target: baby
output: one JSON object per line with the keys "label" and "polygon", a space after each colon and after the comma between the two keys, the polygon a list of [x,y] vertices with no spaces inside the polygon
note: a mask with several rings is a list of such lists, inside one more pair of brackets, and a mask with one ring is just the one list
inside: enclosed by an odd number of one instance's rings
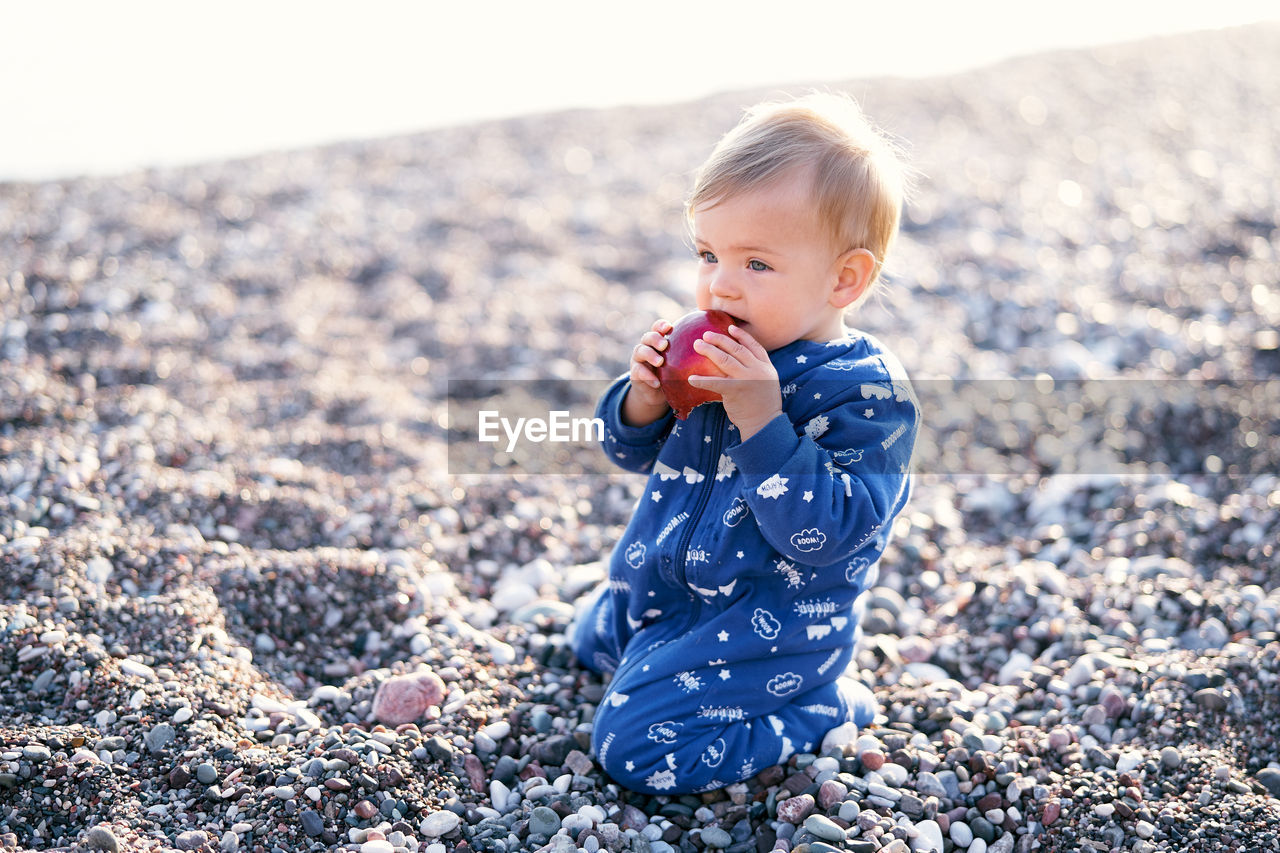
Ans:
{"label": "baby", "polygon": [[758,106],[722,139],[698,174],[686,211],[697,256],[696,307],[724,311],[736,319],[726,335],[708,331],[694,346],[724,375],[691,377],[690,384],[719,393],[723,402],[700,405],[683,422],[674,418],[656,379],[672,324],[659,319],[633,349],[630,371],[605,391],[596,414],[606,421],[605,452],[624,469],[652,474],[629,525],[611,558],[608,584],[578,617],[571,639],[584,666],[613,675],[594,721],[593,746],[600,764],[615,780],[635,791],[664,794],[706,791],[746,778],[798,751],[816,750],[829,730],[847,723],[866,726],[877,711],[870,689],[842,676],[859,635],[860,595],[874,584],[879,560],[909,493],[919,413],[902,366],[874,337],[844,326],[844,312],[867,298],[899,224],[904,172],[891,147],[847,97],[813,95],[793,102]]}

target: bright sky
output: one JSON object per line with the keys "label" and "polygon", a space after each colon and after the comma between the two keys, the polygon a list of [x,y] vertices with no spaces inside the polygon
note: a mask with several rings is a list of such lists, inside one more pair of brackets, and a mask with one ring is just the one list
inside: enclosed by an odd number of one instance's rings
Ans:
{"label": "bright sky", "polygon": [[1071,4],[997,1],[890,3],[796,0],[653,0],[628,4],[583,0],[433,3],[422,0],[221,0],[217,3],[146,0],[40,0],[0,5],[0,179],[34,179],[208,160],[349,138],[374,137],[496,117],[566,108],[685,101],[718,91],[884,75],[933,76],[1049,49],[1126,41],[1157,34],[1232,26],[1280,17],[1273,0],[1216,0],[1210,3],[1173,0],[1077,0]]}

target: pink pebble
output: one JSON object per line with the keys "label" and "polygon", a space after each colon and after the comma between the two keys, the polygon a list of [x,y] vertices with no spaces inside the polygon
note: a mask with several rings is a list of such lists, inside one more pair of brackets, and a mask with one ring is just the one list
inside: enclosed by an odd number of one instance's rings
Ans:
{"label": "pink pebble", "polygon": [[818,806],[824,811],[839,803],[843,802],[848,793],[847,787],[840,782],[833,779],[830,779],[822,783],[817,795]]}
{"label": "pink pebble", "polygon": [[423,718],[429,708],[435,707],[443,701],[446,692],[444,683],[434,672],[424,671],[407,675],[394,676],[381,683],[375,694],[372,706],[372,715],[375,720],[388,725],[397,726]]}
{"label": "pink pebble", "polygon": [[777,804],[777,815],[778,819],[794,825],[800,825],[813,811],[816,803],[813,797],[807,794],[803,794],[785,799]]}

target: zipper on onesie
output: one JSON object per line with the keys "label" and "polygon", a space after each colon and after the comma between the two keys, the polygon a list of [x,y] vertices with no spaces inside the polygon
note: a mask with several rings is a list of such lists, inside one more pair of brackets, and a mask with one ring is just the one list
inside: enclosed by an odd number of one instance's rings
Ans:
{"label": "zipper on onesie", "polygon": [[669,580],[685,591],[689,589],[686,570],[688,548],[694,531],[710,499],[715,483],[715,477],[724,439],[724,421],[726,417],[722,405],[715,405],[710,418],[712,426],[709,463],[704,470],[700,470],[703,476],[697,501],[677,543],[677,548],[671,568],[671,576]]}

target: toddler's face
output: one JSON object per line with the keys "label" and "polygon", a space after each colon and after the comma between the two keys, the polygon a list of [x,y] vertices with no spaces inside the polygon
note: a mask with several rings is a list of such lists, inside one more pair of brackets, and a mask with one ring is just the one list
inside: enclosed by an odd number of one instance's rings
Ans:
{"label": "toddler's face", "polygon": [[841,267],[838,254],[820,225],[809,196],[807,183],[798,176],[785,176],[773,184],[694,209],[692,219],[695,250],[698,254],[697,307],[703,310],[718,309],[731,314],[769,352],[800,339],[822,342],[842,336],[842,309],[831,302]]}

